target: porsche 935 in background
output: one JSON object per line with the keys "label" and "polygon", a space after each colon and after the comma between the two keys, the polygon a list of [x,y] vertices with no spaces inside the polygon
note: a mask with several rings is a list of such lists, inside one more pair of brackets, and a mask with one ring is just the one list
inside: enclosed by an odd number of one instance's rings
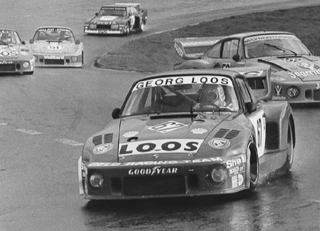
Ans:
{"label": "porsche 935 in background", "polygon": [[[174,46],[178,55],[187,61],[175,65],[173,69],[208,69],[217,67],[228,68],[243,66],[250,66],[256,63],[264,63],[270,65],[272,69],[271,81],[272,83],[272,91],[271,100],[286,100],[292,103],[303,103],[320,102],[320,57],[314,55],[293,33],[278,31],[266,31],[264,32],[250,32],[221,37],[183,38],[175,39]],[[261,85],[251,85],[252,89],[262,87]]]}
{"label": "porsche 935 in background", "polygon": [[[233,193],[244,190],[250,191],[255,189],[260,177],[278,169],[290,170],[293,162],[295,139],[294,121],[291,108],[287,101],[265,101],[263,94],[259,91],[259,101],[255,96],[244,76],[235,71],[222,69],[210,70],[185,70],[154,74],[137,81],[133,84],[121,108],[116,108],[112,113],[114,120],[101,131],[90,137],[86,142],[78,162],[79,193],[87,199],[130,199],[160,197],[191,196]],[[247,67],[236,71],[252,71]]]}
{"label": "porsche 935 in background", "polygon": [[71,29],[67,27],[48,26],[46,27],[39,27],[36,31],[33,37],[29,42],[32,50],[35,57],[35,65],[38,67],[82,67],[84,62],[84,48],[83,43],[76,39]]}
{"label": "porsche 935 in background", "polygon": [[99,12],[95,14],[95,16],[90,18],[85,21],[84,28],[84,32],[88,34],[128,34],[132,31],[144,31],[147,20],[147,10],[141,8],[141,3],[117,3],[113,5],[105,5],[101,7]]}
{"label": "porsche 935 in background", "polygon": [[20,38],[18,34],[15,30],[0,29],[0,73],[11,73],[34,74],[34,59],[32,51],[28,45],[23,41]]}

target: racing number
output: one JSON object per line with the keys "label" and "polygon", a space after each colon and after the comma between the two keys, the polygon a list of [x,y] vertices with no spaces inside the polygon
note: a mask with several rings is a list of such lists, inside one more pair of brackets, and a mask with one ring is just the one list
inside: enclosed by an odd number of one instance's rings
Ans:
{"label": "racing number", "polygon": [[316,83],[316,89],[320,89],[320,83]]}

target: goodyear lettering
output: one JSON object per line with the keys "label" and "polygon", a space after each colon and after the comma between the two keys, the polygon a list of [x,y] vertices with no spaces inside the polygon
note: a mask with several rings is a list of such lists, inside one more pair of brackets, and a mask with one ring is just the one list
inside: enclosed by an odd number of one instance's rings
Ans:
{"label": "goodyear lettering", "polygon": [[167,140],[160,140],[146,141],[134,142],[124,143],[120,144],[119,153],[119,154],[124,156],[127,155],[148,154],[153,153],[195,153],[199,148],[203,140],[199,139],[194,140],[184,139],[173,140],[169,140],[165,139]]}
{"label": "goodyear lettering", "polygon": [[163,168],[159,166],[156,166],[152,168],[140,169],[129,169],[128,174],[131,175],[154,175],[171,174],[176,174],[178,170],[178,168],[167,168],[163,167]]}
{"label": "goodyear lettering", "polygon": [[168,86],[184,84],[200,84],[207,83],[216,84],[227,85],[233,87],[232,83],[229,78],[225,77],[217,76],[186,76],[182,77],[173,77],[153,79],[138,82],[135,86],[132,91],[134,91],[145,88],[161,86]]}

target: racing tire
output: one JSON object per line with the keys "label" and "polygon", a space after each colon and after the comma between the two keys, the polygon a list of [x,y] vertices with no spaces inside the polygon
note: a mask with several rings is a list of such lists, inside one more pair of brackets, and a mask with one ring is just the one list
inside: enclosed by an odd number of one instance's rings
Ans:
{"label": "racing tire", "polygon": [[145,31],[145,24],[143,21],[140,26],[139,32],[141,32]]}
{"label": "racing tire", "polygon": [[82,50],[82,65],[84,65],[84,52]]}
{"label": "racing tire", "polygon": [[249,160],[248,159],[249,165],[249,172],[250,184],[249,189],[251,192],[255,191],[256,188],[258,184],[259,178],[259,160],[255,146],[255,145],[252,140],[250,140],[247,148],[247,152]]}
{"label": "racing tire", "polygon": [[126,36],[130,34],[130,25],[131,24],[127,23],[125,25],[126,30],[125,28],[125,32],[124,35],[126,35]]}
{"label": "racing tire", "polygon": [[294,158],[294,150],[293,133],[292,126],[290,123],[288,127],[287,142],[287,152],[286,161],[283,166],[286,172],[288,172],[291,168],[293,164]]}

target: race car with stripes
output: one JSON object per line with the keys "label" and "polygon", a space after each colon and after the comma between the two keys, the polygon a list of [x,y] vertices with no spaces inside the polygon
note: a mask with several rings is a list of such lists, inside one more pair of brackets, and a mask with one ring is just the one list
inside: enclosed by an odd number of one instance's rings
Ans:
{"label": "race car with stripes", "polygon": [[222,69],[174,71],[150,75],[133,83],[121,108],[115,108],[112,113],[114,120],[101,131],[89,137],[83,148],[82,154],[78,161],[79,194],[90,200],[103,200],[194,196],[233,193],[244,191],[254,191],[261,178],[278,169],[289,170],[293,163],[295,140],[295,129],[291,106],[286,102],[264,101],[260,91],[257,98],[250,88],[247,80],[239,71],[246,71],[240,68],[236,71]]}
{"label": "race car with stripes", "polygon": [[[270,99],[278,101],[288,101],[291,103],[320,103],[320,57],[313,54],[302,42],[297,36],[292,33],[283,31],[259,31],[236,34],[228,36],[207,37],[177,38],[174,41],[174,47],[177,54],[186,61],[174,65],[174,69],[201,69],[224,68],[229,68],[245,66],[251,66],[262,63],[272,66],[271,86],[272,84]],[[262,83],[258,84],[255,82],[249,84],[253,89],[263,89],[267,86]],[[260,80],[265,76],[259,76]]]}

